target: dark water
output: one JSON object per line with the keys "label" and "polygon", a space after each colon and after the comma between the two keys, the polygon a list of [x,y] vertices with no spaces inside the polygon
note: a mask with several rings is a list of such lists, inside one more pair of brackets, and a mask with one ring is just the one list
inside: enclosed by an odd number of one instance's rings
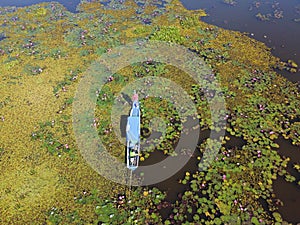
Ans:
{"label": "dark water", "polygon": [[[300,0],[277,0],[279,9],[283,11],[283,18],[279,19],[270,19],[270,21],[260,21],[254,16],[258,13],[266,14],[267,13],[272,13],[271,5],[276,1],[261,1],[261,6],[258,8],[253,7],[253,1],[249,0],[239,0],[235,6],[226,5],[220,0],[181,0],[184,6],[188,9],[205,9],[209,16],[202,19],[206,22],[228,29],[235,30],[248,33],[250,37],[263,42],[272,49],[272,53],[285,61],[291,58],[300,66],[300,22],[295,22],[294,19],[300,18],[300,12],[297,13],[295,7],[300,4]],[[299,207],[300,203],[300,194],[299,187],[294,183],[288,183],[283,178],[279,178],[274,183],[273,188],[277,198],[281,199],[285,205],[278,210],[286,221],[295,223],[300,221]],[[173,203],[176,199],[178,194],[186,189],[185,186],[178,184],[178,179],[183,178],[185,171],[193,171],[197,169],[197,161],[195,155],[190,161],[182,170],[169,179],[154,186],[168,192],[167,198]],[[299,173],[292,168],[293,163],[300,162],[299,153],[299,149],[292,146],[290,142],[283,139],[279,139],[280,148],[279,153],[283,156],[291,157],[291,161],[288,165],[288,171],[299,180]],[[41,2],[49,2],[52,0],[0,0],[0,6],[25,6],[35,4]],[[76,12],[76,7],[81,0],[57,0],[62,4],[71,12]],[[292,73],[282,71],[278,72],[293,82],[300,82],[300,72]],[[163,158],[159,153],[154,153],[147,159],[147,163],[151,163]],[[243,144],[240,140],[236,140],[229,144],[235,146]],[[166,208],[162,213],[166,216],[171,210]],[[204,140],[208,134],[202,134],[200,138]]]}
{"label": "dark water", "polygon": [[[291,183],[286,181],[281,177],[274,181],[273,188],[277,198],[283,201],[284,205],[278,209],[281,214],[282,214],[283,218],[289,222],[298,223],[300,222],[300,215],[299,211],[300,201],[300,188],[295,182]],[[300,174],[293,167],[294,164],[299,164],[300,160],[299,147],[293,146],[289,140],[285,140],[282,136],[276,141],[280,146],[278,152],[283,158],[287,157],[291,158],[287,166],[287,170],[290,174],[296,178],[296,182],[300,180]]]}
{"label": "dark water", "polygon": [[[0,0],[0,6],[15,6],[19,7],[32,5],[35,4],[42,2],[50,2],[54,0]],[[65,6],[69,11],[74,12],[76,11],[76,8],[79,3],[80,3],[80,0],[56,0],[56,2],[58,2]]]}
{"label": "dark water", "polygon": [[[279,9],[283,11],[283,18],[279,19],[270,19],[270,21],[260,21],[254,16],[258,13],[266,14],[267,13],[273,13],[272,6],[273,1],[260,1],[261,5],[257,10],[253,5],[254,1],[250,0],[237,1],[238,3],[234,6],[227,5],[220,0],[181,0],[184,6],[188,9],[197,9],[201,8],[206,10],[210,16],[203,18],[203,21],[228,29],[249,33],[250,36],[264,43],[271,48],[274,55],[279,57],[285,61],[289,59],[295,60],[299,66],[300,64],[300,22],[296,22],[293,20],[300,17],[299,11],[297,14],[296,6],[300,6],[300,0],[277,0]],[[291,81],[295,82],[300,81],[300,72],[294,74],[281,72],[281,74]]]}

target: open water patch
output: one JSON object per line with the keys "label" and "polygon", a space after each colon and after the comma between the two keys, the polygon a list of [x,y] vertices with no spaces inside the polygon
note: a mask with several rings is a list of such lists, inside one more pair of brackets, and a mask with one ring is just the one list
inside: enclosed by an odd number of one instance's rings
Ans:
{"label": "open water patch", "polygon": [[278,137],[280,138],[275,142],[280,146],[278,152],[282,158],[291,158],[287,165],[286,171],[290,174],[297,179],[293,182],[287,182],[284,176],[279,176],[273,183],[273,189],[275,194],[275,198],[280,200],[281,204],[276,205],[279,207],[278,210],[282,216],[284,220],[294,223],[296,223],[300,221],[299,207],[300,203],[300,186],[296,183],[300,181],[300,174],[294,167],[295,164],[300,162],[300,150],[298,146],[292,145],[290,140],[287,140],[282,137]]}

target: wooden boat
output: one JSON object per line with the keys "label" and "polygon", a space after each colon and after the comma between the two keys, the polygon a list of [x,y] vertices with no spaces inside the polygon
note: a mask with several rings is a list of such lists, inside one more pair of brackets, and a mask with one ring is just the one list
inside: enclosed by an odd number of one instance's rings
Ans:
{"label": "wooden boat", "polygon": [[138,99],[138,95],[134,92],[133,99],[132,107],[130,113],[130,114],[127,120],[126,133],[126,142],[127,147],[126,158],[127,168],[131,170],[135,170],[138,166],[139,165],[140,145],[140,111]]}

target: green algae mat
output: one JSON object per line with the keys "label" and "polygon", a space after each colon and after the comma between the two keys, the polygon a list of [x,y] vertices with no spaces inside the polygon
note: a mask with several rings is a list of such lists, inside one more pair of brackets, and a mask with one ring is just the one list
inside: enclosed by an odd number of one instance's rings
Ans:
{"label": "green algae mat", "polygon": [[[226,30],[200,21],[205,14],[202,10],[186,11],[179,1],[156,1],[151,4],[141,1],[111,1],[106,3],[82,1],[76,14],[69,12],[60,4],[53,2],[20,8],[10,7],[0,8],[0,131],[0,165],[1,171],[0,194],[0,224],[246,224],[286,224],[277,210],[279,205],[274,203],[273,182],[279,176],[299,187],[299,181],[287,171],[290,159],[279,155],[277,139],[283,137],[296,146],[300,146],[300,96],[297,87],[275,72],[275,68],[282,68],[284,63],[272,55],[266,46],[238,32]],[[187,172],[178,182],[186,187],[175,202],[167,202],[165,193],[156,188],[140,187],[128,187],[106,179],[93,170],[82,156],[75,140],[72,125],[72,106],[78,85],[90,65],[104,54],[108,54],[119,46],[146,40],[160,41],[181,45],[201,58],[212,71],[211,76],[219,81],[226,104],[224,118],[227,122],[223,140],[208,138],[198,143],[196,150],[199,167],[198,172]],[[124,148],[112,130],[111,112],[114,100],[127,84],[147,76],[171,79],[183,88],[193,101],[198,114],[199,130],[220,132],[219,127],[212,123],[208,104],[204,96],[203,89],[174,65],[149,60],[129,65],[108,77],[102,89],[97,91],[95,117],[90,126],[96,127],[99,137],[112,155],[122,161],[125,156]],[[140,159],[146,161],[154,149],[172,157],[182,129],[176,108],[166,100],[155,97],[141,99],[142,115],[142,134],[144,138],[151,133],[150,120],[160,114],[161,118],[155,126],[160,130],[166,129],[164,140],[152,138]],[[218,153],[204,171],[200,161],[206,149],[215,149]],[[243,139],[245,144],[239,147],[227,148],[226,144],[232,137]],[[165,208],[171,212],[162,218],[160,211]],[[300,164],[291,165],[299,174]],[[222,146],[219,150],[216,146],[221,140]]]}

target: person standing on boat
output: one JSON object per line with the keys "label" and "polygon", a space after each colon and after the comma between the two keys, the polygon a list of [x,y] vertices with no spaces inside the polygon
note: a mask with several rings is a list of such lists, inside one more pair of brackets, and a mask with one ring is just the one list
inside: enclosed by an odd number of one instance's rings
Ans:
{"label": "person standing on boat", "polygon": [[133,94],[132,100],[133,102],[137,102],[138,100],[138,93],[137,95],[136,91],[134,91],[134,96]]}

